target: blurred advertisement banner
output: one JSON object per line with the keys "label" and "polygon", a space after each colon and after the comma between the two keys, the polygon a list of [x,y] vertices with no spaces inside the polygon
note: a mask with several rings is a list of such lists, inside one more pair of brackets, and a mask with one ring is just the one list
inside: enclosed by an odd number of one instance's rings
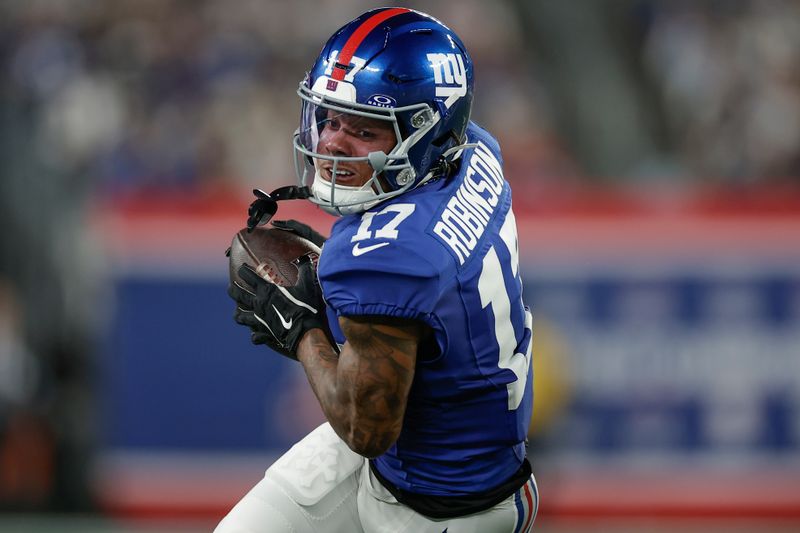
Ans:
{"label": "blurred advertisement banner", "polygon": [[[534,311],[536,395],[530,454],[544,481],[552,480],[548,513],[565,515],[598,512],[596,487],[613,477],[619,505],[602,507],[610,514],[652,513],[655,501],[666,514],[709,513],[734,507],[745,513],[800,517],[800,361],[800,252],[793,243],[800,230],[800,217],[656,216],[542,216],[518,211],[524,296]],[[178,510],[202,514],[226,508],[293,442],[324,419],[299,367],[250,343],[232,321],[233,306],[226,295],[227,267],[222,251],[243,220],[233,211],[193,216],[128,212],[105,214],[104,225],[125,238],[108,244],[116,268],[116,311],[102,369],[105,442],[97,478],[101,486],[115,486],[105,505],[121,512],[169,513]],[[288,208],[287,216],[304,219],[323,229],[332,221],[311,208],[299,205]],[[762,499],[751,495],[754,486],[782,487],[778,500],[766,488]],[[168,481],[155,493],[149,481],[154,474]],[[697,487],[689,498],[677,488],[685,483]]]}

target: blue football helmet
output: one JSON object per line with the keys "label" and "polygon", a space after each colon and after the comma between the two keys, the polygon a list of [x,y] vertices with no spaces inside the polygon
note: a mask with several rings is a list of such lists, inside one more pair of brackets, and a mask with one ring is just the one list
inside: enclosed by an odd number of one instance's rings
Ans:
{"label": "blue football helmet", "polygon": [[[341,215],[361,212],[387,199],[403,193],[445,173],[449,163],[459,155],[466,142],[465,133],[470,117],[473,94],[473,71],[472,62],[462,42],[454,32],[429,15],[404,8],[380,8],[366,12],[337,31],[328,41],[298,90],[302,103],[301,124],[294,137],[295,164],[300,186],[311,186],[311,200],[330,213]],[[381,151],[358,157],[328,155],[317,152],[319,139],[330,112],[367,117],[390,123],[398,143],[387,153]],[[342,161],[368,163],[373,170],[371,179],[360,188],[336,184],[337,166]],[[325,160],[334,162],[330,182],[314,166]]]}

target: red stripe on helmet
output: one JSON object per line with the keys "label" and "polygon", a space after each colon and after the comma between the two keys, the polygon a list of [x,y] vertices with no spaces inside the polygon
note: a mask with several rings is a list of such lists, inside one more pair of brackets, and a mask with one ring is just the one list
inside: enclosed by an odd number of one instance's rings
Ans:
{"label": "red stripe on helmet", "polygon": [[[337,65],[332,74],[332,78],[340,81],[344,79],[346,72],[346,68],[350,63],[355,52],[361,43],[373,29],[386,20],[395,16],[403,14],[412,10],[404,8],[391,8],[373,15],[362,23],[350,36],[338,56],[336,61]],[[343,65],[344,67],[338,66]]]}

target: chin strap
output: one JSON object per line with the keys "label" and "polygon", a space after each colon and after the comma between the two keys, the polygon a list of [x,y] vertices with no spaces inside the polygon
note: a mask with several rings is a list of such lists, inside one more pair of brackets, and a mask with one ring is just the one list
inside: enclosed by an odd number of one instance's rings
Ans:
{"label": "chin strap", "polygon": [[254,189],[253,193],[257,198],[249,205],[247,224],[248,232],[252,232],[255,227],[265,224],[276,214],[278,206],[277,202],[282,200],[307,199],[311,197],[311,192],[308,186],[301,186],[292,185],[280,187],[274,190],[269,194],[259,189]]}
{"label": "chin strap", "polygon": [[[445,151],[439,158],[446,158],[451,155],[461,151],[465,149],[478,147],[478,143],[463,143],[452,147]],[[459,154],[454,160],[461,155]]]}

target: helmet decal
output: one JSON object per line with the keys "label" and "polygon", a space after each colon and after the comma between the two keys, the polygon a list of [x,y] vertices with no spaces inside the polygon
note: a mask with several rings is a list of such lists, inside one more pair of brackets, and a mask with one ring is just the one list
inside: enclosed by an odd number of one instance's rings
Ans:
{"label": "helmet decal", "polygon": [[338,81],[324,76],[317,79],[313,87],[315,92],[340,100],[348,102],[356,102],[357,90],[354,85],[345,81]]}
{"label": "helmet decal", "polygon": [[374,94],[367,99],[366,104],[371,105],[376,107],[389,108],[393,108],[397,106],[397,102],[393,97],[386,95],[378,94]]}
{"label": "helmet decal", "polygon": [[330,55],[327,61],[327,67],[325,71],[326,75],[332,76],[334,80],[341,80],[349,82],[352,82],[357,72],[364,67],[366,60],[356,56],[351,56],[348,63],[344,69],[346,73],[341,78],[337,77],[333,77],[334,65],[340,65],[337,62],[337,58],[339,54],[339,50],[333,50]]}
{"label": "helmet decal", "polygon": [[457,99],[466,95],[467,89],[467,84],[465,68],[463,58],[461,54],[448,53],[428,53],[427,58],[432,65],[436,87],[436,97],[445,97],[445,107],[450,108]]}

